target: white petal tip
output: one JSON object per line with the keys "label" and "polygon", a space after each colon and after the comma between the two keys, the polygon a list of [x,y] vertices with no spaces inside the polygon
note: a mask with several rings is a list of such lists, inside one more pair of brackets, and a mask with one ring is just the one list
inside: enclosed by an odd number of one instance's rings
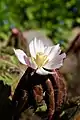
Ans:
{"label": "white petal tip", "polygon": [[22,64],[27,65],[25,61],[25,56],[27,59],[27,56],[24,52],[23,50],[13,48],[13,50],[15,54],[18,59]]}
{"label": "white petal tip", "polygon": [[34,41],[38,40],[36,39],[38,38],[34,37]]}
{"label": "white petal tip", "polygon": [[60,44],[58,44],[55,46],[60,48]]}
{"label": "white petal tip", "polygon": [[57,46],[60,46],[60,44],[57,44]]}
{"label": "white petal tip", "polygon": [[16,51],[14,47],[13,49],[14,53]]}
{"label": "white petal tip", "polygon": [[66,53],[63,53],[63,57],[65,60],[66,56]]}
{"label": "white petal tip", "polygon": [[17,51],[18,49],[13,48],[14,53],[17,54]]}

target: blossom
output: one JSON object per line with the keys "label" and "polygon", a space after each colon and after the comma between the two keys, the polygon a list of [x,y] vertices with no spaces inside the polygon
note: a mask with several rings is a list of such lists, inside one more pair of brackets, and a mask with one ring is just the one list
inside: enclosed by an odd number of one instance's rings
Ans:
{"label": "blossom", "polygon": [[59,44],[51,46],[45,46],[41,40],[37,40],[35,37],[34,40],[31,41],[29,45],[30,54],[31,56],[29,57],[25,54],[23,50],[18,49],[14,49],[15,54],[21,63],[28,66],[29,67],[30,67],[35,70],[36,73],[38,74],[45,75],[49,74],[53,74],[53,70],[60,68],[63,64],[63,60],[66,56],[66,54],[64,53],[61,54],[61,50]]}

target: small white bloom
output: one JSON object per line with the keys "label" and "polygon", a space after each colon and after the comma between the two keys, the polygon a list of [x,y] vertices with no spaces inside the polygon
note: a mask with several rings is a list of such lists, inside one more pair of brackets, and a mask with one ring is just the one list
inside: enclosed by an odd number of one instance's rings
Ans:
{"label": "small white bloom", "polygon": [[47,70],[52,70],[60,68],[63,64],[63,60],[66,56],[66,55],[65,53],[61,54],[60,55],[61,51],[59,44],[52,46],[44,46],[43,42],[41,40],[37,40],[36,38],[30,42],[29,47],[30,52],[31,56],[32,57],[28,57],[22,50],[18,49],[15,50],[14,48],[14,51],[20,62],[24,64],[25,65],[27,65],[37,71],[35,72],[42,75],[52,74],[54,73]]}

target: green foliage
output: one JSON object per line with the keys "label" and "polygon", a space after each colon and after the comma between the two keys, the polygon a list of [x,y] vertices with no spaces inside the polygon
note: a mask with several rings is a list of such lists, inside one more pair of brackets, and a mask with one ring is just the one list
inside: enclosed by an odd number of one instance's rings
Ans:
{"label": "green foliage", "polygon": [[[7,0],[1,0],[0,3],[0,32],[4,32],[5,34],[9,32],[10,27],[12,27],[14,26],[21,29],[21,30],[30,29],[43,29],[45,30],[47,35],[48,35],[53,39],[55,43],[61,43],[64,47],[67,41],[67,37],[69,36],[70,31],[74,24],[80,24],[80,5],[79,7],[80,1],[78,0],[37,0],[39,1],[33,0],[13,0],[15,1]],[[5,36],[4,37],[5,39]]]}
{"label": "green foliage", "polygon": [[41,106],[38,106],[35,112],[45,112],[47,109],[47,105],[45,104]]}
{"label": "green foliage", "polygon": [[[12,70],[16,68],[17,70],[17,66],[15,64],[14,65],[12,61],[14,60],[10,59],[12,60],[5,60],[7,59],[3,60],[5,59],[0,59],[0,81],[1,79],[4,83],[5,84],[12,85],[15,80],[16,82],[16,79],[18,79],[16,72],[16,70],[14,74],[12,71]],[[12,58],[12,57],[11,56],[11,58]],[[11,74],[11,72],[12,72],[12,73]]]}

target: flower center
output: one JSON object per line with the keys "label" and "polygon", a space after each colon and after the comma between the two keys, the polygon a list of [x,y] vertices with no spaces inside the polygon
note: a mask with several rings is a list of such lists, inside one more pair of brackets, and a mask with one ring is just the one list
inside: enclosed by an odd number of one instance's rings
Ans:
{"label": "flower center", "polygon": [[38,68],[39,68],[43,66],[48,62],[48,58],[46,54],[45,56],[44,54],[39,52],[39,53],[36,54],[36,59],[34,58],[32,58],[33,62],[35,62]]}

